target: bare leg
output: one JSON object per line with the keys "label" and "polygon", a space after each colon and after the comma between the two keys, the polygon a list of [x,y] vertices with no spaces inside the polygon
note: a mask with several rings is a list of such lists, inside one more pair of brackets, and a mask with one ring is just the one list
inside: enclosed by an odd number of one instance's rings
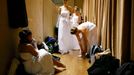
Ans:
{"label": "bare leg", "polygon": [[54,67],[55,71],[55,74],[61,72],[62,72],[62,71]]}
{"label": "bare leg", "polygon": [[[63,71],[66,70],[66,66],[61,63],[61,62],[54,60],[53,60],[55,72],[55,74]],[[60,67],[61,67],[61,68],[60,69]]]}
{"label": "bare leg", "polygon": [[66,66],[60,62],[55,60],[53,60],[54,65],[58,67],[61,67],[66,68]]}

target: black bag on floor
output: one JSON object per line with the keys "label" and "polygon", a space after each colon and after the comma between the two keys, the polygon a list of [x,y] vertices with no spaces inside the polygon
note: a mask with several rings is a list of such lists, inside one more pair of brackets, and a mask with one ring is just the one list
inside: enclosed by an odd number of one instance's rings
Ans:
{"label": "black bag on floor", "polygon": [[134,62],[128,62],[126,63],[125,63],[118,68],[116,72],[116,75],[134,75]]}
{"label": "black bag on floor", "polygon": [[87,54],[86,57],[88,58],[92,57],[90,56],[93,55],[98,52],[102,52],[102,48],[101,47],[97,45],[93,45]]}
{"label": "black bag on floor", "polygon": [[114,57],[113,57],[109,55],[104,55],[99,58],[101,59],[97,59],[94,64],[90,67],[89,67],[88,71],[87,69],[89,75],[115,75],[116,70],[119,66],[119,60]]}

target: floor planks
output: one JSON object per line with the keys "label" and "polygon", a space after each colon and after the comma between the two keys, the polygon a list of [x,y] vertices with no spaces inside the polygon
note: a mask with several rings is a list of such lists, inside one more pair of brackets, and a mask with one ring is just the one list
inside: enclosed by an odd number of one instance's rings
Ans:
{"label": "floor planks", "polygon": [[65,55],[57,54],[53,54],[60,57],[61,58],[61,62],[66,65],[66,70],[63,71],[55,75],[88,75],[87,70],[90,66],[90,63],[88,62],[89,60],[87,58],[85,59],[78,57],[79,53],[79,50],[72,50],[74,51],[70,51],[69,54],[63,54]]}

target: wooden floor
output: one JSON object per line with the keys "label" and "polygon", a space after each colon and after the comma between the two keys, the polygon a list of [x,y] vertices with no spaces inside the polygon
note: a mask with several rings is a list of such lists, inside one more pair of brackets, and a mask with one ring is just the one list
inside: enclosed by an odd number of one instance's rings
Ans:
{"label": "wooden floor", "polygon": [[61,62],[66,65],[66,70],[63,71],[55,75],[88,75],[87,70],[89,68],[90,64],[88,61],[88,59],[85,59],[78,57],[79,53],[79,50],[75,51],[77,50],[73,51],[70,51],[69,54],[62,55],[60,54],[54,54],[56,55],[60,57],[61,57]]}

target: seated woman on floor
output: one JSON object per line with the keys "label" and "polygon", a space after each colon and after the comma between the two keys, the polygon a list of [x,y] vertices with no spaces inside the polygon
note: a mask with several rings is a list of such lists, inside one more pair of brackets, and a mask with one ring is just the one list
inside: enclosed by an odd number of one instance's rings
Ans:
{"label": "seated woman on floor", "polygon": [[23,30],[19,33],[20,41],[19,45],[18,46],[19,54],[20,52],[20,57],[24,65],[26,72],[28,72],[28,73],[36,75],[36,74],[47,75],[53,75],[55,70],[57,72],[62,71],[53,67],[55,66],[60,67],[61,67],[65,69],[65,66],[61,63],[58,61],[52,59],[52,55],[44,49],[40,49],[40,51],[37,47],[37,43],[36,45],[35,39],[34,41],[32,37],[32,33],[31,31],[27,29],[28,30]]}

